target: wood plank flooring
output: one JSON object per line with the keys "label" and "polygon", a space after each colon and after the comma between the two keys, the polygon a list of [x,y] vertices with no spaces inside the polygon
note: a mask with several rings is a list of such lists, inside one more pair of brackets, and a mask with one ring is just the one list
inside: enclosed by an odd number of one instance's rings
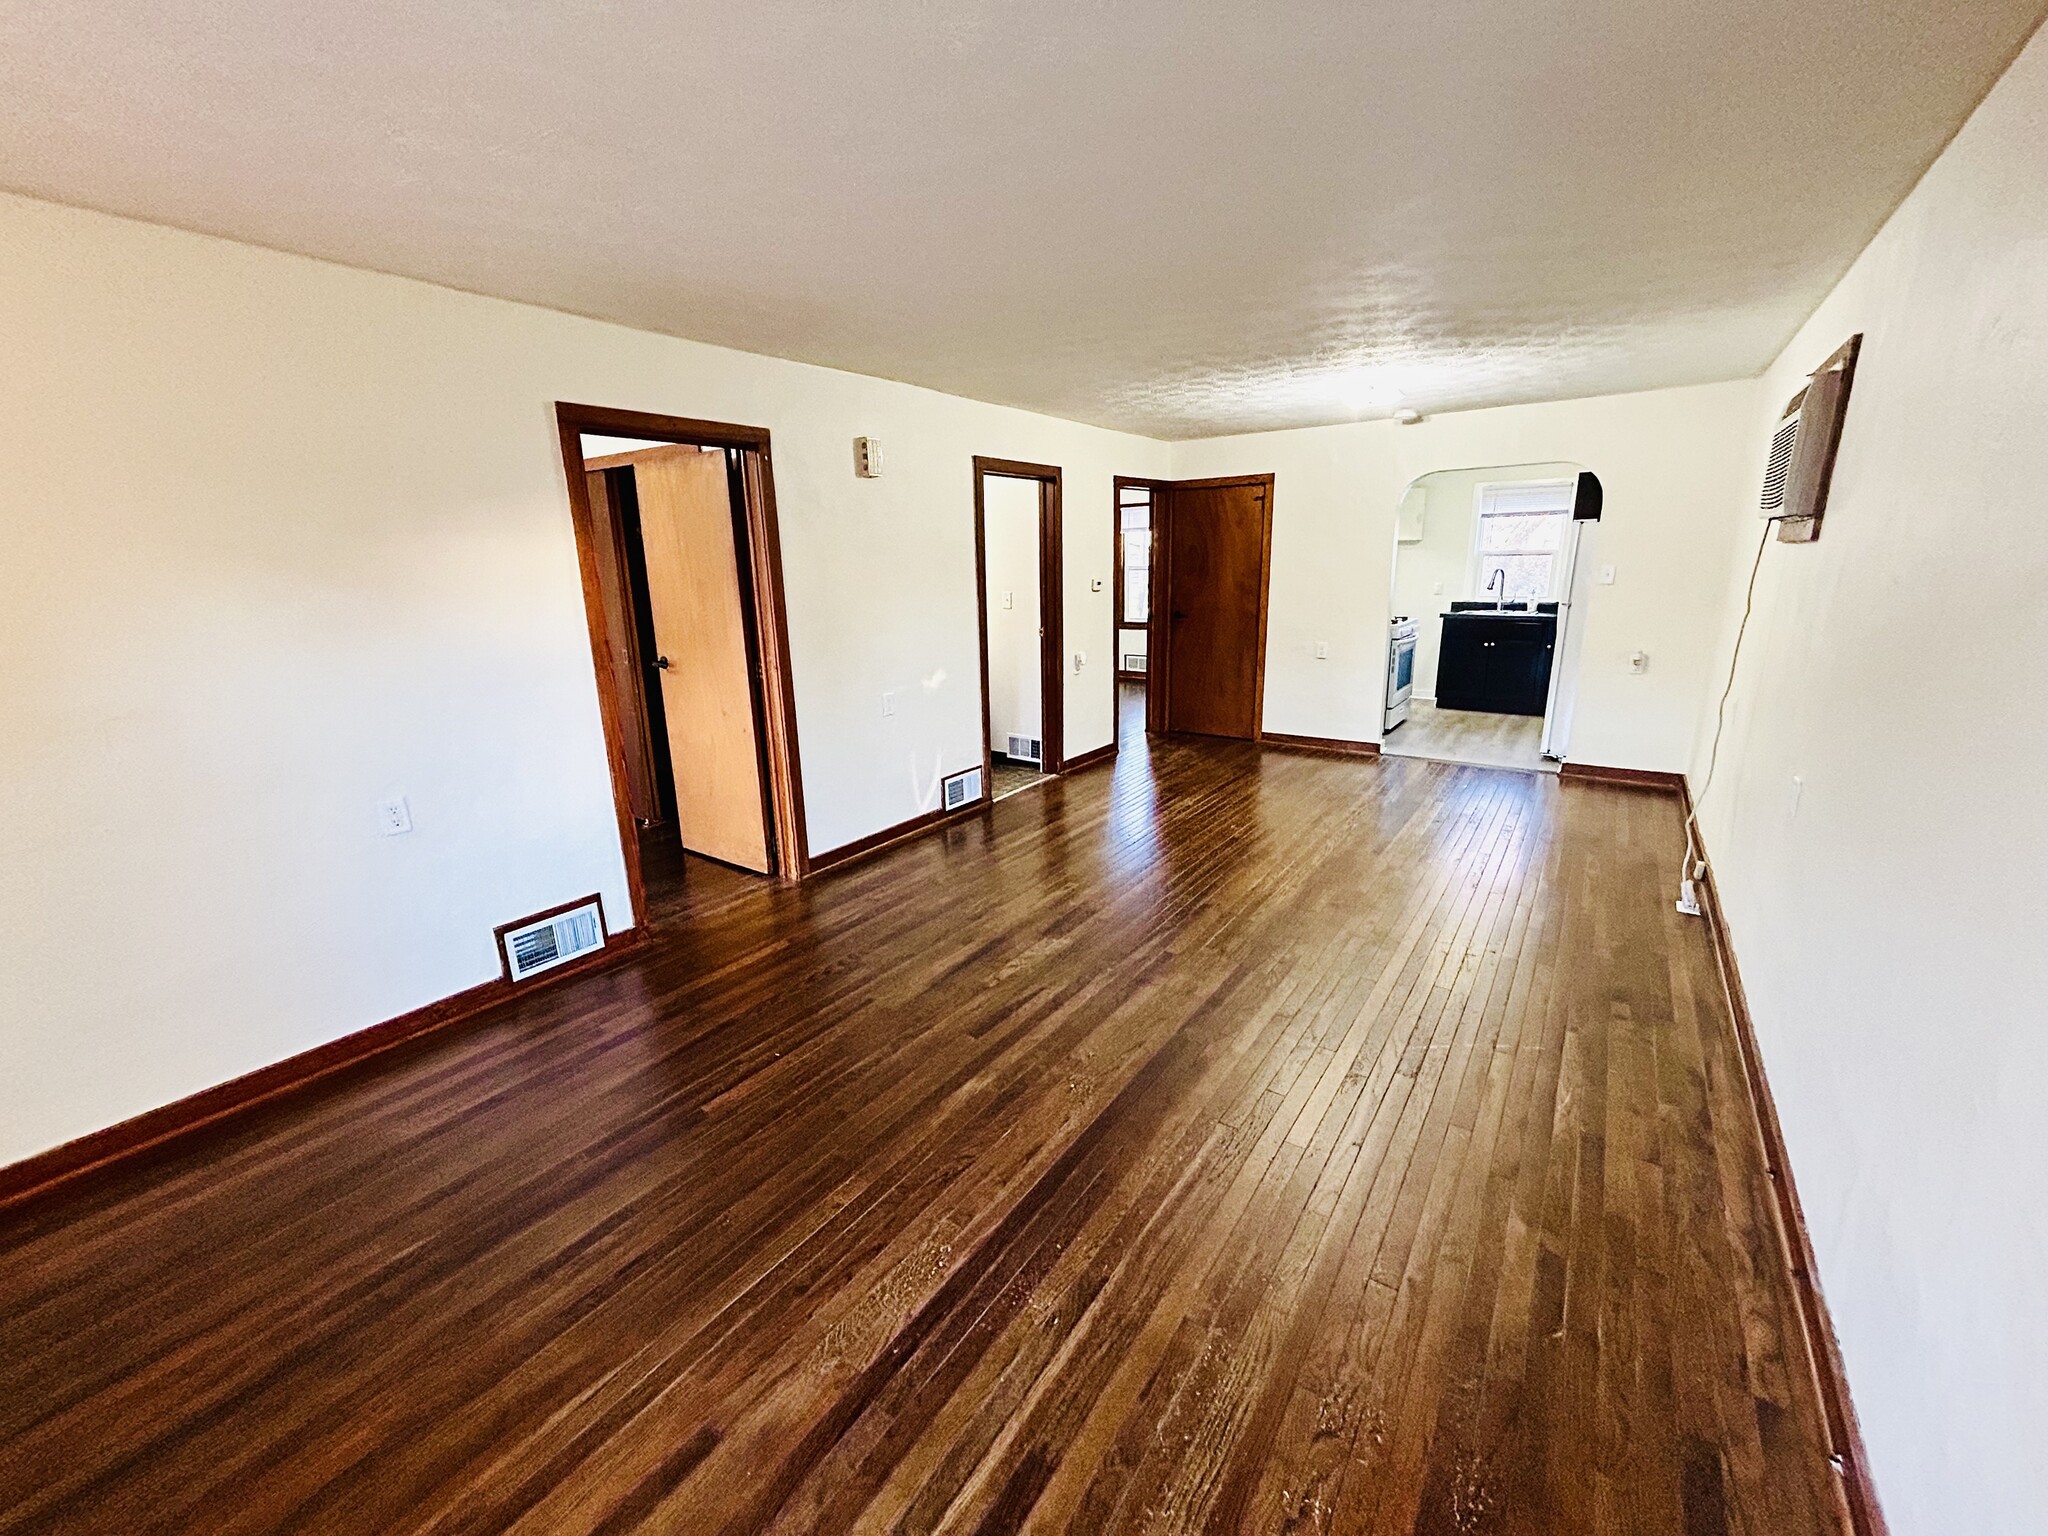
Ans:
{"label": "wood plank flooring", "polygon": [[887,856],[783,889],[694,861],[666,893],[650,953],[271,1110],[205,1148],[11,1217],[0,1234],[0,1531],[482,1533],[1112,1532],[1809,1533],[1841,1529],[1737,1060],[1701,926],[1670,910],[1680,822],[1666,796],[1410,760],[1363,761],[1135,736],[1111,768],[1057,780]]}

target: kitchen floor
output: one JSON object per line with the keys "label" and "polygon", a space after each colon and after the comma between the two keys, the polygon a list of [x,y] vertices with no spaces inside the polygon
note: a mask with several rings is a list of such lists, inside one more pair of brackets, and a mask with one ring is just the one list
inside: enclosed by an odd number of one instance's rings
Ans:
{"label": "kitchen floor", "polygon": [[1386,734],[1381,746],[1384,754],[1467,764],[1555,773],[1559,765],[1541,755],[1542,717],[1442,709],[1422,700],[1413,700],[1409,720]]}

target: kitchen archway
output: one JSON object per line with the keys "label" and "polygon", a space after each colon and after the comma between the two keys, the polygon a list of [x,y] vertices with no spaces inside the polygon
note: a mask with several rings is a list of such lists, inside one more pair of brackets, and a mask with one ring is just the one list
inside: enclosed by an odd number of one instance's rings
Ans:
{"label": "kitchen archway", "polygon": [[1383,754],[1554,773],[1567,753],[1584,634],[1587,593],[1597,577],[1597,529],[1604,497],[1598,476],[1575,462],[1548,461],[1432,471],[1410,483],[1397,510],[1391,577]]}

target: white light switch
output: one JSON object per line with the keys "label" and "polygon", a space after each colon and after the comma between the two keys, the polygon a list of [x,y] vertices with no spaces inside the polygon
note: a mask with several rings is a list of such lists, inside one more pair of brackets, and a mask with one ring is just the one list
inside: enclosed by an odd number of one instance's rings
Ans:
{"label": "white light switch", "polygon": [[1443,595],[1445,591],[1445,584],[1441,581],[1434,582],[1433,594],[1439,596]]}
{"label": "white light switch", "polygon": [[379,802],[377,809],[381,835],[392,836],[407,834],[413,829],[407,799],[401,796]]}
{"label": "white light switch", "polygon": [[1603,564],[1598,569],[1597,579],[1599,584],[1606,585],[1614,585],[1615,577],[1615,566],[1611,564]]}
{"label": "white light switch", "polygon": [[1075,672],[1080,672],[1086,664],[1086,651],[1076,651],[1073,655],[1073,667]]}
{"label": "white light switch", "polygon": [[885,718],[893,717],[895,713],[896,693],[892,690],[882,692],[882,713]]}
{"label": "white light switch", "polygon": [[1092,578],[1090,591],[1096,593],[1100,593],[1103,589],[1104,584],[1101,578]]}
{"label": "white light switch", "polygon": [[1002,605],[1004,609],[1008,610],[1013,608],[1013,594],[1009,591],[1004,591],[1002,599]]}
{"label": "white light switch", "polygon": [[1329,653],[1328,641],[1316,641],[1315,646],[1315,658],[1319,660],[1327,660]]}
{"label": "white light switch", "polygon": [[1631,674],[1640,675],[1647,671],[1647,654],[1641,650],[1629,652],[1628,661],[1628,670]]}

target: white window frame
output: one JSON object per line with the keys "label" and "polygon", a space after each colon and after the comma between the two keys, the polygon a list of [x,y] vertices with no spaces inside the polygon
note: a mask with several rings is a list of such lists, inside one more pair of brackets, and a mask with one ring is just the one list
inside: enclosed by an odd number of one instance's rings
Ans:
{"label": "white window frame", "polygon": [[[1474,508],[1466,584],[1468,600],[1484,600],[1487,594],[1480,589],[1484,526],[1490,504],[1505,491],[1533,493],[1542,492],[1555,494],[1558,504],[1555,511],[1569,517],[1572,510],[1575,482],[1572,478],[1481,482],[1474,488]],[[1564,539],[1553,555],[1547,594],[1541,601],[1561,601],[1560,581],[1568,579],[1568,574],[1560,576],[1568,565],[1568,539]]]}

